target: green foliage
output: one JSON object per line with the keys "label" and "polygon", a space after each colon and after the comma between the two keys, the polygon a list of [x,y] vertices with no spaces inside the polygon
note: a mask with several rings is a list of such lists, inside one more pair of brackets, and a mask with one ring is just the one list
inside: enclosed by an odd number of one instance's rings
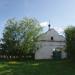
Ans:
{"label": "green foliage", "polygon": [[[7,53],[8,54],[14,55],[17,54],[21,55],[26,53],[30,53],[31,51],[31,53],[37,49],[36,46],[37,37],[40,35],[42,29],[39,23],[36,19],[32,18],[24,18],[21,20],[9,19],[6,24],[6,25],[3,35],[3,39],[2,40],[4,44],[3,43],[4,46],[3,47],[4,49]],[[5,45],[5,49],[4,47]]]}
{"label": "green foliage", "polygon": [[66,44],[66,50],[68,54],[68,57],[74,59],[75,59],[75,27],[73,26],[71,26],[65,29]]}

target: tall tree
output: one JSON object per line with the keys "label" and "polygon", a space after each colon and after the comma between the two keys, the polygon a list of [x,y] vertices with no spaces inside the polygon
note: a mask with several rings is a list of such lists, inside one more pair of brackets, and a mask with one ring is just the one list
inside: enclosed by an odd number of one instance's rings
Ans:
{"label": "tall tree", "polygon": [[69,58],[75,59],[75,27],[73,26],[69,26],[69,27],[65,29],[65,33],[66,41],[66,50]]}
{"label": "tall tree", "polygon": [[14,54],[20,54],[18,55],[25,53],[29,53],[35,51],[37,49],[36,46],[37,37],[40,35],[42,29],[38,21],[34,18],[24,18],[20,20],[10,19],[7,21],[5,29],[3,35],[3,41],[5,48],[6,52],[8,52],[8,53],[13,55]]}

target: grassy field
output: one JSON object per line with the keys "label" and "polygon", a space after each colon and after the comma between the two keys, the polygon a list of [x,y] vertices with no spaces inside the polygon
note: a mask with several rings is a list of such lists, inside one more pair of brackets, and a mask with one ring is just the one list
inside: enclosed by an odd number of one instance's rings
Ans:
{"label": "grassy field", "polygon": [[46,60],[42,61],[32,61],[20,62],[14,61],[4,62],[0,62],[0,75],[75,75],[75,64],[70,62],[66,60],[61,61],[63,60],[59,61],[49,60]]}

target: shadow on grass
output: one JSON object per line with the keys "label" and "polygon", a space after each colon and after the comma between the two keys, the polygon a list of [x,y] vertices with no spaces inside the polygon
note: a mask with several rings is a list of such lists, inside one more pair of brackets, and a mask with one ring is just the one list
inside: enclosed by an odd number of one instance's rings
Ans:
{"label": "shadow on grass", "polygon": [[50,60],[46,61],[46,60],[41,61],[37,60],[39,61],[29,61],[23,62],[25,61],[21,62],[14,61],[4,62],[0,62],[0,75],[75,75],[75,65],[72,63],[68,61],[64,60],[63,61],[61,60],[62,61]]}

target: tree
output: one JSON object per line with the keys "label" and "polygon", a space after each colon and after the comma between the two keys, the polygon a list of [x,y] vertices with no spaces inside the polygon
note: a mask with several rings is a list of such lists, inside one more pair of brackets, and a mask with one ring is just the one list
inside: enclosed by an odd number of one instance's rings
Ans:
{"label": "tree", "polygon": [[6,26],[3,34],[3,40],[2,38],[3,43],[4,47],[3,45],[5,52],[6,50],[7,54],[16,55],[17,54],[18,55],[22,55],[26,53],[31,53],[37,49],[36,44],[37,38],[40,34],[42,29],[38,21],[34,18],[24,18],[21,20],[10,19],[6,22]]}
{"label": "tree", "polygon": [[66,28],[64,32],[65,32],[66,42],[66,50],[69,58],[74,59],[75,59],[75,27],[73,26],[68,26],[70,27]]}

